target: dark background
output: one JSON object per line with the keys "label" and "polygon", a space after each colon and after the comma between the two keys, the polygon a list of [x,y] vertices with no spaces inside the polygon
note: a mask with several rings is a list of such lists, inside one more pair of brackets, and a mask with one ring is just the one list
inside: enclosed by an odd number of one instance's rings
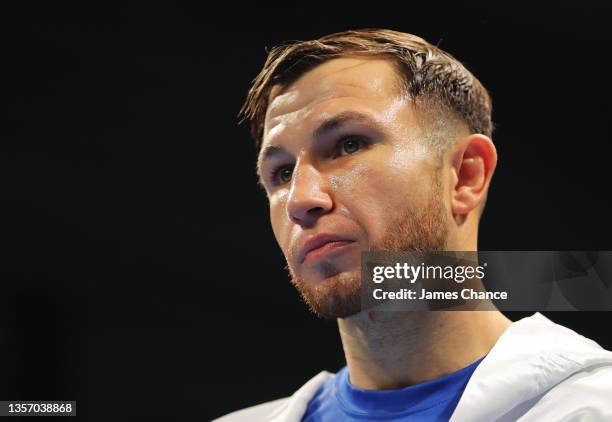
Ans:
{"label": "dark background", "polygon": [[[204,5],[154,7],[149,4],[122,9],[101,5],[85,9],[27,4],[19,10],[5,8],[1,14],[4,121],[2,130],[2,269],[0,358],[3,364],[0,400],[77,400],[80,417],[92,420],[117,420],[130,418],[207,420],[245,406],[287,395],[322,369],[337,371],[344,363],[335,324],[312,318],[288,281],[283,259],[269,227],[266,198],[255,184],[255,150],[245,125],[237,126],[236,116],[251,81],[265,60],[265,48],[290,39],[309,39],[349,28],[384,27],[418,34],[464,61],[493,95],[499,162],[481,227],[479,248],[493,250],[611,250],[609,215],[610,69],[610,9],[577,7],[578,2],[538,10],[517,7],[509,10],[478,8],[417,10],[394,4],[287,3],[263,8],[228,3],[228,11],[213,10]],[[608,313],[546,313],[550,317],[612,349]]]}

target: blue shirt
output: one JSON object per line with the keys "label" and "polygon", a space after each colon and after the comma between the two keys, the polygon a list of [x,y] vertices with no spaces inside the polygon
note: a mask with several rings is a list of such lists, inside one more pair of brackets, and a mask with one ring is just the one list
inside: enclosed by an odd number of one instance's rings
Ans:
{"label": "blue shirt", "polygon": [[348,370],[346,366],[325,383],[321,387],[310,401],[302,421],[306,422],[349,421],[396,421],[400,422],[409,421],[448,421],[453,413],[466,386],[472,374],[482,359],[458,371],[427,382],[403,388],[391,390],[366,390],[355,387],[349,381]]}

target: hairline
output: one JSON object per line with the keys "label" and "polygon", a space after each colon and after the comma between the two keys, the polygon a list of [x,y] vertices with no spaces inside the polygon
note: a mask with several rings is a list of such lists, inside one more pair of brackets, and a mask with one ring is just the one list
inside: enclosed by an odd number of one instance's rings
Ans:
{"label": "hairline", "polygon": [[[266,108],[263,119],[261,137],[257,152],[257,164],[264,142],[266,117],[271,104],[275,98],[284,93],[301,78],[318,67],[332,60],[357,57],[371,59],[384,59],[392,64],[394,72],[394,78],[393,87],[401,98],[409,100],[412,105],[418,128],[423,133],[433,125],[432,121],[438,116],[446,122],[451,123],[452,128],[446,127],[445,132],[449,137],[453,133],[462,132],[466,135],[470,134],[469,123],[453,108],[445,104],[442,98],[430,92],[425,92],[416,96],[411,94],[408,86],[409,82],[399,59],[391,53],[379,52],[373,53],[358,50],[340,53],[336,56],[330,57],[285,83],[277,83],[270,86],[266,101]],[[440,156],[452,142],[438,143],[431,145],[432,149],[436,149]],[[423,139],[424,144],[429,145],[427,139]]]}

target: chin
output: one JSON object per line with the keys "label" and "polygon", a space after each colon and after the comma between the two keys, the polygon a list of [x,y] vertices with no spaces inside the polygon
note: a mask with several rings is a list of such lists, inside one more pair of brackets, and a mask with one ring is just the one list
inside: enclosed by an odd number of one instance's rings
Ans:
{"label": "chin", "polygon": [[312,312],[319,317],[324,319],[331,320],[339,318],[345,318],[356,314],[361,311],[361,291],[360,270],[351,270],[337,273],[326,277],[310,278],[301,278],[291,274],[292,278],[292,282],[296,287]]}

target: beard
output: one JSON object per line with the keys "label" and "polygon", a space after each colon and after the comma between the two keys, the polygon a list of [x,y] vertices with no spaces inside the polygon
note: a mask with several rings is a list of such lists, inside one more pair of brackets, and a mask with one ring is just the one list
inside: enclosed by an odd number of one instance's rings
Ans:
{"label": "beard", "polygon": [[[442,200],[442,193],[440,177],[436,174],[434,182],[434,188],[424,206],[404,210],[388,224],[385,236],[381,240],[370,246],[370,251],[437,251],[445,249],[448,236],[447,218]],[[314,286],[296,275],[292,268],[288,265],[291,282],[297,289],[310,310],[318,317],[329,320],[348,317],[361,312],[361,280],[360,271],[357,275],[349,272],[342,272],[328,277],[323,281]]]}

